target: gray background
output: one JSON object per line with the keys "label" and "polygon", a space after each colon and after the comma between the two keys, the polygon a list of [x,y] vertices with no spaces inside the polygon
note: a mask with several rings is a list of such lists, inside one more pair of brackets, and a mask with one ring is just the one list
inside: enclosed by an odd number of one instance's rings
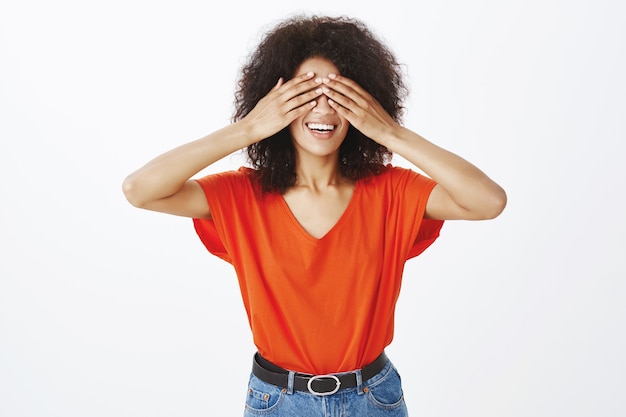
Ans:
{"label": "gray background", "polygon": [[[412,93],[405,124],[434,142],[471,160],[505,187],[510,203],[502,216],[490,222],[447,222],[437,243],[420,257],[409,262],[398,308],[396,337],[388,352],[401,371],[411,415],[456,417],[625,416],[626,412],[624,240],[625,62],[625,3],[614,1],[452,1],[408,2],[317,1],[308,8],[294,8],[294,2],[122,1],[28,1],[0,3],[0,247],[0,415],[8,417],[241,416],[253,347],[232,267],[207,253],[195,235],[190,220],[134,209],[121,194],[122,178],[155,155],[226,125],[230,119],[235,78],[241,63],[261,32],[277,20],[298,11],[351,15],[362,19],[387,41],[405,65]],[[243,161],[237,153],[206,171],[237,168]]]}

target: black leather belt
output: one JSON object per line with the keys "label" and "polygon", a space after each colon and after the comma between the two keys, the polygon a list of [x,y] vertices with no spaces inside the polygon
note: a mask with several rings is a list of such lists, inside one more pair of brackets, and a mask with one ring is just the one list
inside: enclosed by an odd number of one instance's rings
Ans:
{"label": "black leather belt", "polygon": [[[333,394],[340,389],[355,387],[357,386],[356,372],[349,372],[349,373],[322,375],[313,375],[296,373],[294,377],[294,382],[293,389],[299,391],[307,392],[318,395],[328,395]],[[257,352],[254,356],[253,366],[252,371],[254,375],[263,381],[282,388],[288,388],[289,371],[273,364],[264,358]],[[361,380],[364,382],[382,371],[387,362],[387,358],[384,352],[370,364],[361,369]]]}

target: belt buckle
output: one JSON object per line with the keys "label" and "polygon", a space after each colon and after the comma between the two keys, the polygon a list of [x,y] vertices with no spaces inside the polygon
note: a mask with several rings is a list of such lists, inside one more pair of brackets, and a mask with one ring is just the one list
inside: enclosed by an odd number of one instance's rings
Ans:
{"label": "belt buckle", "polygon": [[[335,393],[339,390],[341,383],[338,377],[334,375],[314,375],[308,380],[307,384],[307,388],[309,392],[315,395],[322,396],[326,396],[331,395]],[[333,391],[326,392],[322,392],[324,393],[317,392],[312,389],[312,384],[314,380],[323,378],[335,379],[336,385]]]}

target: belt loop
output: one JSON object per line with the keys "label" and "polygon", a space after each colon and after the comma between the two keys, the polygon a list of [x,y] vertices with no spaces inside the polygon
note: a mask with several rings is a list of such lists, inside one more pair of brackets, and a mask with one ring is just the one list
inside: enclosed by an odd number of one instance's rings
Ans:
{"label": "belt loop", "polygon": [[288,376],[288,381],[287,394],[291,395],[292,393],[293,395],[294,386],[295,372],[293,371],[289,371]]}
{"label": "belt loop", "polygon": [[364,393],[363,390],[363,383],[362,378],[361,369],[357,369],[359,370],[354,371],[356,377],[357,389],[358,395],[362,395]]}

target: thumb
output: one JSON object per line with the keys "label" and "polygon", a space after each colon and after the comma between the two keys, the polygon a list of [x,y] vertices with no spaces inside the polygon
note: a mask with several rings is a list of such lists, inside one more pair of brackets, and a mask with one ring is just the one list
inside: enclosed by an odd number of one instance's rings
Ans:
{"label": "thumb", "polygon": [[277,83],[276,84],[272,89],[272,91],[274,91],[278,89],[282,86],[284,82],[283,77],[280,77]]}

